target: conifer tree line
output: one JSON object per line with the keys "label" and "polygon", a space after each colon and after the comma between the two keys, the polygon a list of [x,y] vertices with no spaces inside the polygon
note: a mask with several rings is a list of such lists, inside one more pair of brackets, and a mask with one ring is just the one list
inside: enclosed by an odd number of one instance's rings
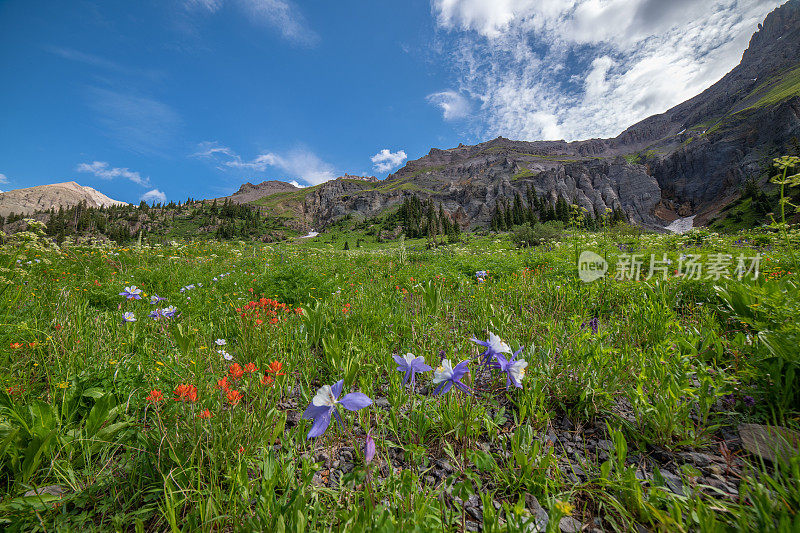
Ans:
{"label": "conifer tree line", "polygon": [[[546,195],[539,196],[531,185],[528,185],[524,202],[519,192],[515,193],[513,200],[504,199],[497,202],[490,223],[490,230],[495,231],[509,231],[512,227],[526,224],[534,224],[538,222],[559,221],[568,224],[571,214],[570,203],[560,195],[554,204]],[[583,217],[582,224],[589,229],[598,229],[602,224],[606,213],[588,213]],[[621,222],[627,222],[627,217],[622,209],[616,207],[606,219],[606,223],[614,224]]]}
{"label": "conifer tree line", "polygon": [[423,202],[416,195],[405,198],[398,212],[398,218],[404,234],[409,238],[419,238],[423,237],[434,238],[438,236],[445,236],[452,241],[458,240],[461,230],[457,221],[451,220],[450,215],[445,212],[441,203],[436,207],[432,199],[428,199]]}
{"label": "conifer tree line", "polygon": [[[73,206],[53,208],[33,216],[46,222],[46,233],[60,243],[70,236],[103,236],[120,244],[136,239],[140,230],[150,235],[191,237],[203,235],[224,239],[248,239],[271,235],[272,231],[282,229],[282,224],[261,214],[259,210],[243,204],[236,204],[227,199],[223,202],[198,202],[188,199],[186,203],[174,202],[149,205],[143,201],[138,205],[91,207],[85,201]],[[11,213],[4,219],[0,216],[0,227],[29,217]]]}

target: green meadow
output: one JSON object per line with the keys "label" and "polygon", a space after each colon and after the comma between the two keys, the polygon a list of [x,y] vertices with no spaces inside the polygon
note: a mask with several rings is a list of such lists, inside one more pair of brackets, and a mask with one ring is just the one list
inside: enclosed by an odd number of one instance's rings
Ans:
{"label": "green meadow", "polygon": [[[517,248],[507,234],[465,234],[460,242],[432,247],[424,240],[377,241],[371,235],[328,234],[271,245],[249,242],[180,242],[126,247],[51,243],[32,230],[6,238],[0,252],[0,522],[5,531],[637,531],[797,531],[800,527],[800,461],[790,433],[800,425],[800,374],[798,370],[800,232],[763,228],[726,236],[699,229],[683,235],[659,235],[609,228],[598,232],[568,231],[536,247]],[[760,454],[748,450],[740,430],[745,424],[785,428],[788,442],[771,441]],[[582,251],[591,251],[608,263],[607,275],[592,282],[582,281],[576,264]],[[525,361],[514,374],[483,364],[483,344],[491,335],[503,360]],[[405,383],[397,360],[410,353],[431,367]],[[310,405],[331,422],[318,437],[307,435],[325,424],[302,417]],[[461,378],[447,370],[463,362]],[[630,267],[642,258],[640,275]]]}

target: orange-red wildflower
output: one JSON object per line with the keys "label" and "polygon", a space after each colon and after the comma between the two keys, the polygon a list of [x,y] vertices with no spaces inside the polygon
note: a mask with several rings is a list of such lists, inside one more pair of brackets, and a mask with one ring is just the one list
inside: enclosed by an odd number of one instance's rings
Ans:
{"label": "orange-red wildflower", "polygon": [[16,342],[15,343],[11,343],[10,346],[11,349],[18,349],[22,347],[22,343]]}
{"label": "orange-red wildflower", "polygon": [[244,372],[247,373],[252,373],[257,371],[257,369],[256,365],[252,362],[248,363],[244,366]]}
{"label": "orange-red wildflower", "polygon": [[244,371],[238,363],[233,363],[229,368],[229,373],[231,377],[235,380],[239,379],[244,375]]}
{"label": "orange-red wildflower", "polygon": [[182,384],[177,386],[174,392],[176,401],[185,401],[187,400],[193,402],[197,401],[198,396],[197,393],[197,389],[194,385],[188,384]]}
{"label": "orange-red wildflower", "polygon": [[217,388],[223,390],[227,392],[229,390],[230,386],[228,382],[227,377],[226,377],[219,379],[217,382]]}
{"label": "orange-red wildflower", "polygon": [[227,399],[229,403],[233,406],[237,405],[242,399],[242,393],[237,390],[231,390],[227,392]]}
{"label": "orange-red wildflower", "polygon": [[272,384],[274,380],[272,376],[268,374],[264,374],[261,378],[261,383],[265,385],[272,385]]}
{"label": "orange-red wildflower", "polygon": [[206,409],[200,412],[197,416],[198,418],[205,419],[210,419],[212,416],[212,414],[208,408],[206,408]]}
{"label": "orange-red wildflower", "polygon": [[153,389],[149,394],[146,399],[147,401],[155,404],[163,400],[164,398],[162,392],[158,390]]}
{"label": "orange-red wildflower", "polygon": [[277,361],[273,361],[267,366],[266,372],[273,374],[276,376],[285,375],[282,371],[283,366],[281,362]]}

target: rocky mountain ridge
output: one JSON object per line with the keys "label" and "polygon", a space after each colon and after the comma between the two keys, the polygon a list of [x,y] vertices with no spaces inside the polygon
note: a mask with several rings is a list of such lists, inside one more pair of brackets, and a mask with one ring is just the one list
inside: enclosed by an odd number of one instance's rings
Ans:
{"label": "rocky mountain ridge", "polygon": [[472,146],[461,145],[445,150],[434,148],[424,157],[410,162],[383,181],[363,182],[348,176],[316,186],[269,195],[255,201],[262,209],[293,218],[298,225],[320,228],[347,214],[369,218],[392,208],[411,195],[432,199],[465,226],[487,225],[495,206],[531,189],[554,202],[559,196],[586,209],[591,216],[621,207],[633,223],[660,229],[679,216],[698,215],[696,222],[706,219],[735,197],[745,179],[764,179],[763,170],[772,158],[787,153],[800,134],[800,0],[791,0],[769,14],[752,37],[739,65],[703,93],[661,114],[650,117],[628,128],[615,138],[578,141],[514,141],[502,137]]}

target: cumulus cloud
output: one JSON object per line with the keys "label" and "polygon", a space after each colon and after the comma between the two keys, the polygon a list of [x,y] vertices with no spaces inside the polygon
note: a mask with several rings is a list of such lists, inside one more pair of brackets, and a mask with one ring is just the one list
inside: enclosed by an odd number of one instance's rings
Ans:
{"label": "cumulus cloud", "polygon": [[426,101],[442,109],[444,120],[456,120],[464,118],[469,114],[469,103],[467,99],[455,91],[448,90],[431,94],[426,97]]}
{"label": "cumulus cloud", "polygon": [[288,183],[298,188],[305,188],[306,186],[301,184],[295,180],[292,180],[288,182]]}
{"label": "cumulus cloud", "polygon": [[564,138],[568,140],[615,135],[642,118],[664,111],[709,87],[737,64],[759,22],[782,0],[469,0],[432,0],[432,11],[439,27],[447,32],[448,58],[454,63],[459,92],[482,104],[476,114],[485,136],[501,135],[521,139]]}
{"label": "cumulus cloud", "polygon": [[399,150],[395,152],[392,152],[388,149],[384,148],[370,158],[373,163],[374,168],[379,172],[387,172],[402,165],[407,158],[407,155],[404,150]]}
{"label": "cumulus cloud", "polygon": [[165,204],[167,199],[166,194],[161,191],[157,189],[153,189],[145,193],[140,197],[140,201],[143,201],[149,204],[158,203]]}
{"label": "cumulus cloud", "polygon": [[100,178],[108,180],[119,178],[127,179],[139,185],[146,186],[150,184],[148,177],[142,177],[138,172],[132,171],[126,168],[111,167],[108,162],[98,161],[94,161],[91,163],[81,163],[76,167],[76,171],[81,172],[91,173]]}
{"label": "cumulus cloud", "polygon": [[220,170],[235,169],[253,172],[264,172],[271,167],[277,168],[289,174],[291,178],[296,178],[313,185],[319,184],[334,178],[335,174],[333,166],[322,160],[312,152],[304,148],[298,148],[283,154],[271,152],[264,152],[249,160],[244,159],[237,153],[228,147],[215,142],[202,142],[192,157],[212,160],[216,162]]}
{"label": "cumulus cloud", "polygon": [[9,180],[7,176],[1,173],[0,174],[0,184],[5,184],[9,183]]}
{"label": "cumulus cloud", "polygon": [[[294,44],[306,46],[314,46],[319,40],[319,35],[310,28],[304,16],[298,7],[292,2],[288,0],[227,0],[228,4],[236,6],[253,24],[269,26],[280,33],[282,37]],[[213,14],[219,11],[227,1],[225,0],[184,0],[184,7],[191,12],[203,12]]]}

